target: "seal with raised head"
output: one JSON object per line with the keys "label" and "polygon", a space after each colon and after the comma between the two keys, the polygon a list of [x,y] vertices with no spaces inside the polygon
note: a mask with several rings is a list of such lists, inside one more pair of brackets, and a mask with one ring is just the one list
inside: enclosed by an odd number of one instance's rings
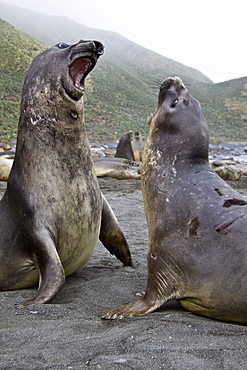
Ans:
{"label": "seal with raised head", "polygon": [[116,151],[115,157],[118,158],[122,158],[134,161],[134,155],[131,143],[132,137],[132,130],[129,131],[123,134],[119,141]]}
{"label": "seal with raised head", "polygon": [[148,251],[148,276],[146,292],[142,299],[111,311],[102,318],[108,319],[129,316],[141,316],[153,311],[170,300],[178,300],[182,306],[191,312],[215,319],[243,323],[247,323],[247,199],[234,190],[211,169],[208,160],[208,129],[199,102],[192,97],[180,78],[167,78],[161,85],[157,109],[150,119],[149,133],[145,149],[142,170],[142,187],[149,232]]}
{"label": "seal with raised head", "polygon": [[1,222],[0,227],[0,290],[9,290],[31,287],[39,284],[37,296],[26,304],[49,302],[59,291],[64,283],[65,277],[76,271],[88,261],[92,255],[99,238],[108,250],[126,265],[131,265],[131,258],[128,245],[113,212],[101,193],[94,170],[83,118],[83,95],[85,78],[95,65],[104,48],[99,41],[81,41],[73,45],[61,43],[47,50],[34,58],[27,73],[23,89],[15,159],[7,184],[7,189],[0,203]]}
{"label": "seal with raised head", "polygon": [[133,139],[131,143],[134,155],[134,159],[137,163],[138,162],[142,161],[142,154],[144,145],[143,144],[141,133],[139,131],[135,131]]}

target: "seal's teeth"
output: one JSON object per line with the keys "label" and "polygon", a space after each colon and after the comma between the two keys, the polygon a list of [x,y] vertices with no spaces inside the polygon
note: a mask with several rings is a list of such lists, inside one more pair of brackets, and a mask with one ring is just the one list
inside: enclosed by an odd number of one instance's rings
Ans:
{"label": "seal's teeth", "polygon": [[75,82],[75,87],[82,91],[83,93],[85,91],[84,87],[80,85],[81,84],[77,82],[76,84]]}

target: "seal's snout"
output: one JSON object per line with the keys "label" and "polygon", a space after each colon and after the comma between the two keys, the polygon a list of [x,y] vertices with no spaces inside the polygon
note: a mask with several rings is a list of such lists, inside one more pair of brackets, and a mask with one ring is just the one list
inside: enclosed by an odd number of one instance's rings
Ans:
{"label": "seal's snout", "polygon": [[162,82],[162,83],[160,87],[161,90],[168,90],[173,87],[181,89],[186,89],[186,88],[182,80],[178,77],[170,77],[166,79]]}
{"label": "seal's snout", "polygon": [[97,53],[98,56],[102,55],[104,52],[104,46],[101,42],[94,40],[80,40],[78,44],[76,46],[76,52],[83,52],[81,51],[89,52],[93,52]]}
{"label": "seal's snout", "polygon": [[176,76],[174,78],[174,83],[176,83],[182,85],[184,87],[185,87],[183,82],[181,78]]}

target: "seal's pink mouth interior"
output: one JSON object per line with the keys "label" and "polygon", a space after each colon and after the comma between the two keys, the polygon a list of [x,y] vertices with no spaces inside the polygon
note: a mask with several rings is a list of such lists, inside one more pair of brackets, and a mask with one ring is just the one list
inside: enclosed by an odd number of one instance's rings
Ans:
{"label": "seal's pink mouth interior", "polygon": [[94,65],[94,64],[90,58],[82,58],[84,57],[76,59],[69,67],[70,74],[74,83],[75,87],[79,88],[79,89],[83,90],[83,83],[85,78],[89,72],[93,69]]}

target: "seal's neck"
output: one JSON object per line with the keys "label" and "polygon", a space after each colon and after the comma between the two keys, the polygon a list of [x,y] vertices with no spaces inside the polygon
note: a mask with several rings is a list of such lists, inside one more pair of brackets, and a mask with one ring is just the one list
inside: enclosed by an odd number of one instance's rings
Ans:
{"label": "seal's neck", "polygon": [[77,139],[80,141],[85,134],[85,128],[83,116],[83,100],[75,101],[64,95],[50,96],[42,90],[31,95],[26,93],[23,97],[21,105],[21,112],[18,129],[18,133],[24,137],[30,135],[30,131],[37,138],[44,136],[50,135],[54,136],[59,135],[63,135],[67,138],[72,137],[73,141]]}
{"label": "seal's neck", "polygon": [[161,160],[166,162],[167,164],[176,162],[178,163],[182,161],[190,161],[193,163],[200,163],[204,161],[208,161],[208,137],[202,135],[201,138],[195,137],[196,138],[184,137],[178,134],[174,135],[165,135],[163,132],[160,136],[158,129],[156,132],[155,130],[150,132],[149,136],[148,136],[145,149],[146,155],[148,158],[149,154],[147,153],[152,153],[152,156],[155,156],[157,160]]}

